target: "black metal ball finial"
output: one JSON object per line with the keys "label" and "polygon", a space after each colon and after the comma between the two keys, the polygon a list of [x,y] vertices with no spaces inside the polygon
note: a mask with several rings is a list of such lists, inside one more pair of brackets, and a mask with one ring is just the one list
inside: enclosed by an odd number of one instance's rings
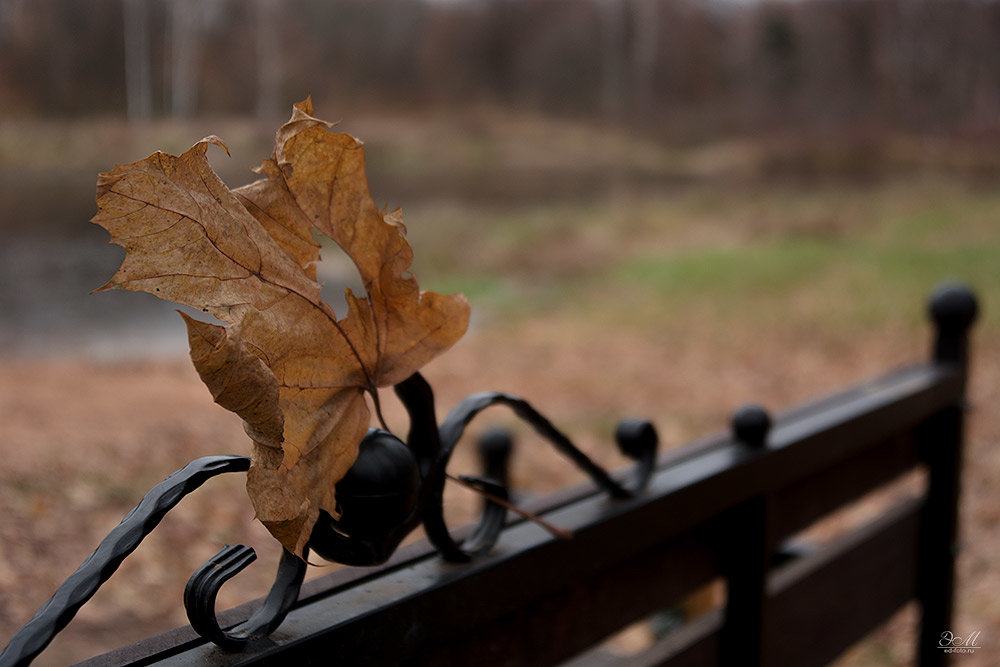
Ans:
{"label": "black metal ball finial", "polygon": [[353,565],[377,565],[388,559],[400,541],[420,520],[418,508],[421,481],[416,458],[406,444],[388,432],[371,428],[360,445],[358,458],[343,479],[336,484],[336,498],[343,515],[338,520],[323,511],[314,527],[309,544],[310,549],[327,560]]}
{"label": "black metal ball finial", "polygon": [[742,407],[735,412],[732,419],[732,429],[735,439],[745,444],[755,448],[764,446],[772,424],[771,417],[765,409],[757,405],[751,404]]}
{"label": "black metal ball finial", "polygon": [[360,445],[357,459],[344,477],[336,485],[337,500],[343,512],[342,528],[349,534],[360,535],[370,533],[377,535],[406,519],[413,511],[418,501],[420,482],[417,460],[407,445],[388,432],[377,429],[371,429]]}
{"label": "black metal ball finial", "polygon": [[639,418],[628,418],[620,421],[616,427],[615,438],[620,452],[636,462],[629,481],[625,485],[629,494],[636,494],[642,491],[647,485],[652,475],[656,465],[658,442],[658,434],[654,426],[650,421]]}
{"label": "black metal ball finial", "polygon": [[968,333],[979,312],[979,306],[975,295],[968,287],[955,283],[940,286],[932,295],[929,304],[929,313],[935,324],[936,332],[932,354],[934,359],[939,362],[963,365],[967,363],[969,342]]}
{"label": "black metal ball finial", "polygon": [[621,453],[633,459],[639,459],[646,451],[655,450],[658,442],[658,436],[652,423],[647,420],[638,418],[628,418],[620,421],[616,428],[615,438]]}
{"label": "black metal ball finial", "polygon": [[930,299],[930,314],[936,325],[941,329],[964,330],[971,326],[977,317],[979,312],[978,302],[973,292],[966,286],[956,283],[951,283],[942,286],[935,290]]}

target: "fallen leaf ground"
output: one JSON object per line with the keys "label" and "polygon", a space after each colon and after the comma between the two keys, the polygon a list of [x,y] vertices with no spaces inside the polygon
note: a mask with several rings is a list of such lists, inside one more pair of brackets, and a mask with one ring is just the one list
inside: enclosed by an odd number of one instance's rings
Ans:
{"label": "fallen leaf ground", "polygon": [[[984,666],[1000,655],[1000,542],[997,479],[1000,468],[1000,367],[995,222],[1000,209],[996,188],[936,174],[874,183],[765,184],[711,177],[748,161],[746,146],[678,155],[643,149],[641,166],[665,184],[654,188],[627,180],[574,199],[537,197],[516,206],[486,198],[462,203],[443,190],[412,205],[394,194],[390,203],[404,205],[422,287],[466,291],[473,305],[473,324],[465,340],[425,369],[444,411],[465,394],[498,388],[525,396],[597,458],[611,466],[623,465],[610,443],[615,421],[626,415],[653,419],[667,448],[725,428],[732,410],[753,400],[776,411],[926,356],[929,343],[923,300],[932,284],[959,276],[977,286],[984,301],[984,317],[975,334],[956,632],[980,631],[984,650],[957,663]],[[188,361],[174,351],[147,358],[65,346],[60,350],[16,352],[0,358],[0,602],[0,645],[24,623],[150,486],[197,455],[249,452],[239,420],[214,404]],[[269,586],[279,549],[254,519],[239,477],[214,480],[178,506],[36,663],[62,665],[184,623],[180,597],[187,576],[225,543],[245,543],[257,548],[261,560],[222,590],[221,607],[259,596]],[[538,494],[582,479],[568,464],[520,428],[513,480],[519,489]],[[565,177],[581,159],[539,164],[539,157],[571,153],[573,126],[554,138],[525,122],[523,143],[486,153],[504,164],[526,164]],[[894,665],[908,663],[911,609],[844,656],[842,664]],[[381,177],[386,188],[441,140],[423,125],[408,136],[407,153]],[[473,517],[478,500],[454,489],[447,499],[454,523]],[[372,127],[376,155],[390,155],[391,132]],[[602,156],[622,154],[621,137],[602,137]],[[474,422],[516,424],[500,408]],[[454,466],[476,468],[465,443]],[[398,406],[387,415],[391,427],[405,428]],[[698,174],[694,182],[678,184],[667,173]],[[489,131],[473,126],[480,148]],[[456,149],[443,161],[471,159]],[[328,282],[339,281],[337,269],[328,267]],[[398,179],[401,192],[416,186]]]}

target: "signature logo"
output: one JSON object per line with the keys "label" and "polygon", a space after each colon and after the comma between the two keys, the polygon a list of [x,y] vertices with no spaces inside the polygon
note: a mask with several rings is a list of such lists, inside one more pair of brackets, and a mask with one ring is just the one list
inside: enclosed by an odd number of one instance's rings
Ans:
{"label": "signature logo", "polygon": [[944,631],[941,636],[937,646],[946,653],[974,653],[977,648],[981,648],[978,643],[981,632],[977,631],[967,636],[960,636],[950,631]]}

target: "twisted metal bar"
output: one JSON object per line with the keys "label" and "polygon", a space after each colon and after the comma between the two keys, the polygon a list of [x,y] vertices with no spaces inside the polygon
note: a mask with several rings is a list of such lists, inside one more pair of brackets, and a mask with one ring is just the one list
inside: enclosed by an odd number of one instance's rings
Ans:
{"label": "twisted metal bar", "polygon": [[229,472],[244,472],[250,468],[249,458],[236,456],[211,456],[194,460],[152,488],[142,499],[102,541],[94,552],[59,587],[51,599],[36,612],[35,616],[16,633],[0,656],[0,667],[20,667],[28,665],[72,619],[78,611],[114,573],[125,559],[159,523],[166,514],[184,497],[199,487],[210,478]]}

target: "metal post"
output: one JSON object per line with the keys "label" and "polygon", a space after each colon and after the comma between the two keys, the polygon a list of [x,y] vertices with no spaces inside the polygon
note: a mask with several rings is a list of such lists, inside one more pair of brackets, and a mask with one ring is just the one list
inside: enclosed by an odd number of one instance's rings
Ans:
{"label": "metal post", "polygon": [[[727,579],[727,597],[725,611],[725,621],[722,633],[720,663],[728,667],[753,667],[765,664],[766,648],[764,644],[767,599],[766,592],[767,575],[771,562],[769,531],[769,499],[764,496],[757,496],[732,509],[721,524],[724,534],[722,559]],[[766,447],[771,418],[760,406],[748,405],[737,411],[732,418],[733,437],[751,450],[761,450]]]}
{"label": "metal post", "polygon": [[968,332],[978,313],[977,299],[967,288],[952,285],[939,289],[930,300],[930,313],[936,328],[933,350],[933,362],[952,366],[958,371],[962,387],[957,401],[922,424],[920,433],[923,456],[929,471],[928,491],[921,519],[920,538],[920,556],[917,587],[922,613],[918,652],[920,664],[924,666],[948,664],[949,655],[940,644],[946,633],[971,633],[975,629],[961,630],[952,627],[955,581],[955,563],[958,550],[960,485],[964,434],[965,386],[968,369]]}

